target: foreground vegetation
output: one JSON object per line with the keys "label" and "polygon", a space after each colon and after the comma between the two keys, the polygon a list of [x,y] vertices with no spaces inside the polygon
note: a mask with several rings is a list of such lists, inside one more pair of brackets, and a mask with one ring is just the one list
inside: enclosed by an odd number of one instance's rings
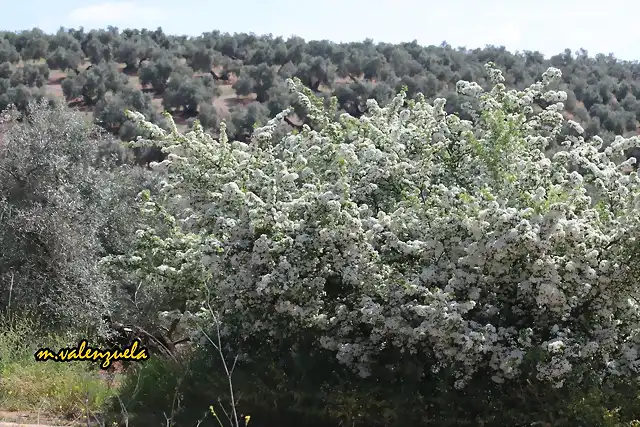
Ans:
{"label": "foreground vegetation", "polygon": [[[477,82],[455,79],[455,96],[429,99],[406,83],[394,97],[363,100],[349,110],[337,91],[331,99],[319,89],[332,83],[301,72],[282,82],[282,106],[242,135],[231,119],[207,131],[198,119],[187,132],[180,132],[170,111],[160,118],[124,101],[112,108],[121,118],[118,136],[141,137],[122,145],[109,126],[98,126],[63,103],[29,102],[4,110],[0,125],[0,303],[5,311],[0,337],[0,410],[23,410],[108,425],[154,426],[158,425],[361,426],[638,426],[640,417],[640,324],[638,250],[640,182],[632,155],[640,137],[598,137],[562,109],[572,98],[563,90],[571,80],[556,67],[539,72],[540,82],[515,79],[490,62]],[[105,70],[116,51],[107,40],[119,40],[117,52],[142,52],[143,40],[152,53],[155,45],[201,60],[220,79],[207,55],[218,50],[246,67],[277,72],[273,65],[251,65],[249,61],[292,63],[290,55],[320,48],[350,50],[323,42],[271,50],[240,48],[234,38],[213,34],[194,41],[145,32],[119,32],[5,35],[5,56],[9,61],[66,58],[81,51],[96,61],[91,70]],[[86,337],[96,346],[124,345],[137,336],[149,347],[152,359],[106,372],[89,363],[42,363],[32,359],[36,347],[69,347]],[[87,92],[90,74],[72,63],[67,92],[105,95],[120,77],[116,68],[98,92]],[[365,73],[365,82],[355,77],[353,54],[341,64],[357,86],[379,90],[383,76]],[[136,166],[130,157],[154,149],[162,154],[149,168]],[[122,57],[131,69],[147,67],[151,52]],[[385,58],[378,56],[381,68],[396,76]],[[391,57],[411,45],[389,47]],[[173,79],[153,89],[170,91]],[[80,50],[54,44],[63,39]],[[452,55],[475,55],[442,47]],[[179,108],[195,114],[194,103]]]}

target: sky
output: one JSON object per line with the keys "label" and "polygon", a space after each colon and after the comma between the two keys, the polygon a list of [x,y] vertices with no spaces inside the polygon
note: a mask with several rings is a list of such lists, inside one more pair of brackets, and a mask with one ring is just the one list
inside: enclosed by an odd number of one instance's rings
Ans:
{"label": "sky", "polygon": [[608,0],[604,3],[593,0],[438,0],[322,0],[318,1],[298,0],[68,0],[0,0],[0,30],[17,31],[36,27],[51,33],[62,27],[106,28],[109,24],[121,28],[162,28],[166,33],[193,35],[215,30],[226,32],[249,32],[287,37],[295,34],[308,40],[326,39],[338,42],[358,41],[366,38],[393,43],[416,40],[423,45],[438,45],[444,41],[455,47],[477,48],[490,44],[505,47],[510,50],[537,50],[549,57],[570,48],[573,52],[584,47],[591,55],[612,53],[620,59],[640,60],[639,2],[632,0]]}

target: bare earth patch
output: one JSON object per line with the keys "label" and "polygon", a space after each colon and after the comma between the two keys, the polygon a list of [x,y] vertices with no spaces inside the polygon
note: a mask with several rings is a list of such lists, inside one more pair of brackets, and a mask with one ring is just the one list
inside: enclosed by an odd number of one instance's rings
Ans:
{"label": "bare earth patch", "polygon": [[[64,420],[58,418],[32,412],[10,412],[0,411],[0,427],[16,427],[20,426],[25,427],[63,427],[87,425],[87,421],[78,419],[74,421]],[[95,421],[90,423],[90,425],[98,425]]]}
{"label": "bare earth patch", "polygon": [[225,117],[229,117],[229,105],[228,101],[234,99],[236,96],[235,92],[231,84],[224,84],[218,86],[221,95],[213,99],[213,104],[220,116]]}

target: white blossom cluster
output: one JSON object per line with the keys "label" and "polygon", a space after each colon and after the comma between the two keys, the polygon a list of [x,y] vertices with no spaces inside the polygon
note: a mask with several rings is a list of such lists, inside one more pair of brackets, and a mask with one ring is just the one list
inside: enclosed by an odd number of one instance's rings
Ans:
{"label": "white blossom cluster", "polygon": [[[625,149],[640,145],[637,138],[619,138],[603,151],[600,138],[584,141],[580,124],[569,122],[574,134],[552,158],[545,157],[545,148],[559,137],[564,120],[560,110],[567,94],[549,89],[560,79],[559,69],[548,69],[541,81],[522,91],[505,89],[501,72],[489,64],[487,69],[495,87],[485,92],[476,83],[460,82],[457,89],[481,101],[474,123],[444,113],[444,99],[407,101],[401,92],[385,109],[370,101],[368,114],[360,119],[344,114],[336,122],[334,110],[325,111],[298,81],[288,82],[321,130],[304,129],[274,141],[273,134],[286,112],[256,131],[252,143],[228,142],[223,126],[217,141],[197,127],[185,135],[161,130],[134,113],[129,116],[153,131],[157,139],[137,143],[162,145],[170,157],[157,166],[166,170],[165,199],[147,202],[147,213],[164,215],[173,230],[165,237],[151,228],[139,232],[141,251],[118,259],[147,278],[150,259],[168,285],[193,290],[193,299],[203,298],[198,289],[210,288],[214,306],[221,312],[226,332],[246,337],[265,335],[294,338],[312,332],[318,348],[333,351],[340,361],[367,377],[379,354],[391,346],[409,357],[420,353],[435,362],[426,371],[455,367],[460,388],[474,375],[486,375],[498,383],[517,377],[529,356],[537,355],[537,377],[559,386],[580,367],[589,367],[596,373],[640,376],[640,295],[637,237],[640,223],[638,174],[621,172]],[[533,107],[538,100],[552,104],[536,114]]]}

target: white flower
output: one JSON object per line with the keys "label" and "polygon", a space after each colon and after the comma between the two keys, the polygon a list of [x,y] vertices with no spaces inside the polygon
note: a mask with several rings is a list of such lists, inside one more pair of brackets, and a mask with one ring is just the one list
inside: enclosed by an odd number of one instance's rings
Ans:
{"label": "white flower", "polygon": [[551,342],[547,345],[547,349],[550,353],[554,353],[562,351],[563,348],[564,350],[565,345],[563,341],[561,340],[558,340]]}
{"label": "white flower", "polygon": [[[109,259],[133,270],[136,279],[167,291],[178,291],[203,304],[202,287],[206,285],[225,322],[225,333],[245,339],[284,336],[293,343],[313,336],[315,349],[328,352],[362,377],[385,367],[396,373],[399,365],[435,360],[432,371],[455,367],[455,387],[464,387],[474,375],[500,384],[519,377],[521,362],[531,355],[546,354],[537,365],[537,377],[559,387],[586,362],[597,376],[609,370],[623,375],[638,374],[638,263],[631,255],[640,226],[640,180],[619,170],[621,152],[640,145],[640,138],[619,138],[604,151],[600,137],[585,142],[581,126],[569,121],[576,134],[567,135],[564,149],[547,158],[545,152],[565,123],[558,104],[567,99],[564,92],[544,90],[560,78],[560,70],[550,68],[539,82],[521,91],[505,89],[502,73],[490,64],[487,70],[494,87],[484,91],[477,83],[457,82],[458,91],[481,99],[469,122],[446,114],[444,98],[430,104],[421,98],[408,108],[401,93],[382,109],[370,100],[371,111],[359,120],[344,113],[336,123],[293,80],[287,83],[321,126],[275,138],[274,121],[257,131],[260,141],[249,144],[229,143],[223,131],[219,141],[191,132],[179,139],[159,131],[159,143],[171,158],[161,198],[142,205],[148,215],[166,215],[167,231],[147,229],[136,232],[139,249],[127,257]],[[387,366],[374,366],[389,345],[401,354]],[[531,107],[540,97],[554,104],[537,113]],[[496,138],[496,131],[507,136],[515,128],[518,137]],[[452,162],[452,151],[462,157]]]}

